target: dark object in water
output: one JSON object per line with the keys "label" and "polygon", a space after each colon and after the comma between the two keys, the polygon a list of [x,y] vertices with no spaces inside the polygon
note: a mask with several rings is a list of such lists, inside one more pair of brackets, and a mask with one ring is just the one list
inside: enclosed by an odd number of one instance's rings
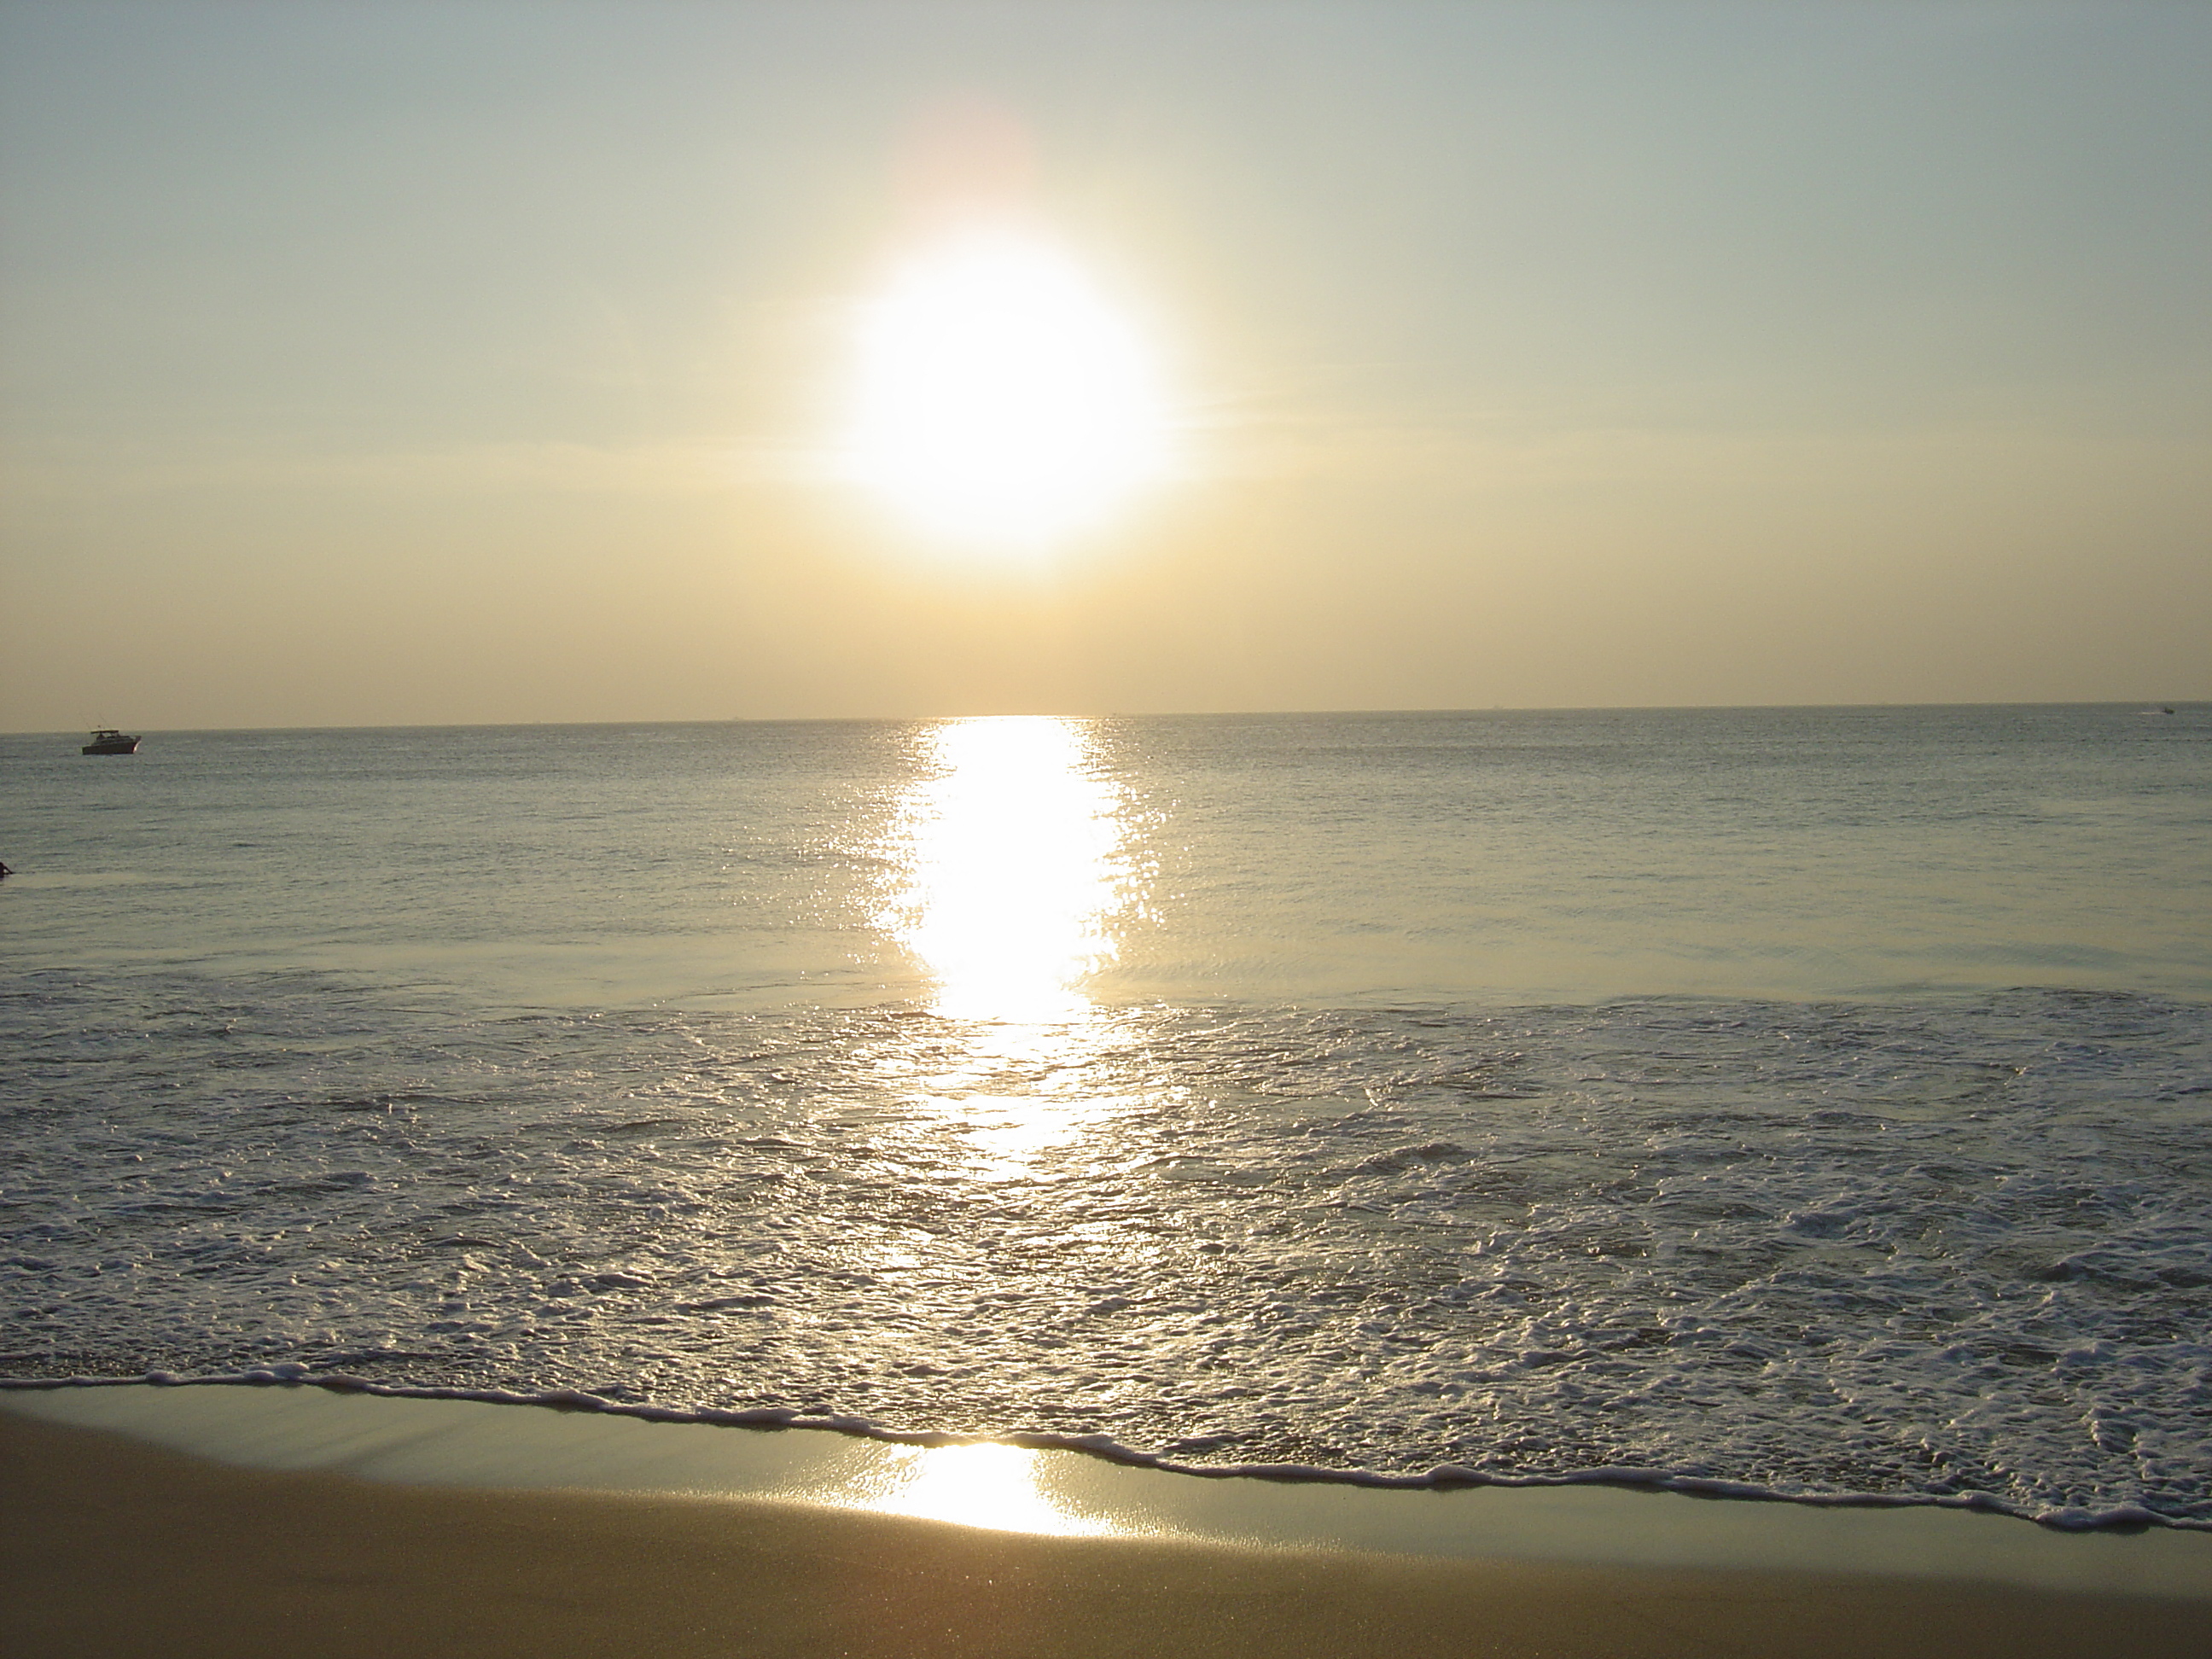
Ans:
{"label": "dark object in water", "polygon": [[140,740],[139,737],[123,733],[112,728],[102,728],[91,732],[92,741],[82,746],[81,753],[84,755],[125,755],[135,753]]}

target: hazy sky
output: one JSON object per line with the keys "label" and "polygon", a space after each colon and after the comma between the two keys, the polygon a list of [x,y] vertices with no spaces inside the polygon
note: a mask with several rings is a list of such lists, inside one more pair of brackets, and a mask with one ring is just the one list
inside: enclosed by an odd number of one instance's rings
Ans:
{"label": "hazy sky", "polygon": [[[1157,710],[2212,697],[2212,8],[2205,3],[536,3],[0,4],[1,727],[15,730]],[[1150,352],[1169,415],[1170,472],[1060,541],[1010,550],[922,529],[840,473],[860,316],[917,246],[933,132],[975,117],[1012,135],[1005,190]]]}

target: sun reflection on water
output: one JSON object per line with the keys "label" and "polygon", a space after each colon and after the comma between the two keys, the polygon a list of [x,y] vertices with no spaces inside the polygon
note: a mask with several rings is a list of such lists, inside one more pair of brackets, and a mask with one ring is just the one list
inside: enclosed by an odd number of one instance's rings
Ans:
{"label": "sun reflection on water", "polygon": [[1121,791],[1097,771],[1083,723],[1053,717],[1005,717],[950,721],[930,732],[936,772],[910,793],[900,829],[911,850],[910,878],[887,919],[896,939],[924,963],[935,982],[934,1011],[949,1018],[1027,1024],[1073,1019],[1091,1007],[1082,983],[1112,959],[1109,920],[1120,903]]}
{"label": "sun reflection on water", "polygon": [[[1092,978],[1114,961],[1117,930],[1134,896],[1125,792],[1102,767],[1094,729],[1085,721],[1048,717],[966,719],[928,729],[921,775],[907,793],[896,821],[893,860],[902,873],[879,921],[929,978],[928,1018],[899,1021],[900,1035],[879,1054],[882,1079],[902,1106],[895,1135],[952,1181],[962,1202],[990,1202],[994,1188],[1042,1187],[1080,1178],[1097,1159],[1087,1146],[1132,1097],[1101,1085],[1101,1061],[1121,1043],[1119,1020],[1092,1000]],[[1006,1469],[1028,1454],[985,1447],[946,1469]],[[927,1276],[957,1273],[961,1255],[927,1245],[913,1273]],[[917,1503],[937,1492],[950,1475],[932,1475]]]}

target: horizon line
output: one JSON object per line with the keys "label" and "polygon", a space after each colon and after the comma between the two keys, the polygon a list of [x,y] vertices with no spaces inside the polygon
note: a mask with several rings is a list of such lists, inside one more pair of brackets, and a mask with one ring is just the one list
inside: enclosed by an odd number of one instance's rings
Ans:
{"label": "horizon line", "polygon": [[[326,723],[283,725],[148,726],[138,735],[279,732],[441,731],[821,724],[927,724],[983,719],[1143,720],[1261,719],[1566,714],[1659,714],[1881,710],[2116,708],[2173,710],[2212,706],[2212,698],[2101,698],[2081,700],[2007,700],[1927,702],[1510,705],[1218,709],[1082,712],[1048,709],[916,714],[798,715],[738,715],[708,717]],[[24,728],[0,728],[0,738],[61,738],[108,727]]]}

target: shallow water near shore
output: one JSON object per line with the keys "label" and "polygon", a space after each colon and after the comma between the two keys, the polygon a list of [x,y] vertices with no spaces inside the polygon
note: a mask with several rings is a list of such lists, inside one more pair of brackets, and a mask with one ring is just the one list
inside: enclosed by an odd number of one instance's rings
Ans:
{"label": "shallow water near shore", "polygon": [[2053,1521],[2209,1523],[2212,1048],[2212,717],[2101,708],[1381,716],[174,735],[106,762],[35,738],[0,739],[11,808],[0,915],[0,1037],[13,1057],[0,1274],[15,1376],[226,1373],[283,1364],[401,1386],[589,1391],[610,1401],[851,1417],[893,1431],[1097,1436],[1172,1462],[1520,1478],[1617,1468],[1787,1495],[1971,1500]]}
{"label": "shallow water near shore", "polygon": [[123,1434],[199,1456],[256,1468],[324,1472],[404,1484],[767,1498],[1045,1535],[1195,1540],[1267,1549],[1315,1549],[1658,1570],[1833,1574],[2017,1584],[2039,1590],[2212,1600],[2212,1534],[2167,1528],[2063,1533],[2006,1516],[1917,1507],[1862,1509],[1736,1501],[1601,1486],[1382,1490],[1351,1484],[1199,1476],[1127,1467],[1080,1452],[992,1443],[904,1445],[812,1428],[744,1428],[459,1400],[395,1398],[311,1387],[125,1386],[0,1391],[0,1410]]}

